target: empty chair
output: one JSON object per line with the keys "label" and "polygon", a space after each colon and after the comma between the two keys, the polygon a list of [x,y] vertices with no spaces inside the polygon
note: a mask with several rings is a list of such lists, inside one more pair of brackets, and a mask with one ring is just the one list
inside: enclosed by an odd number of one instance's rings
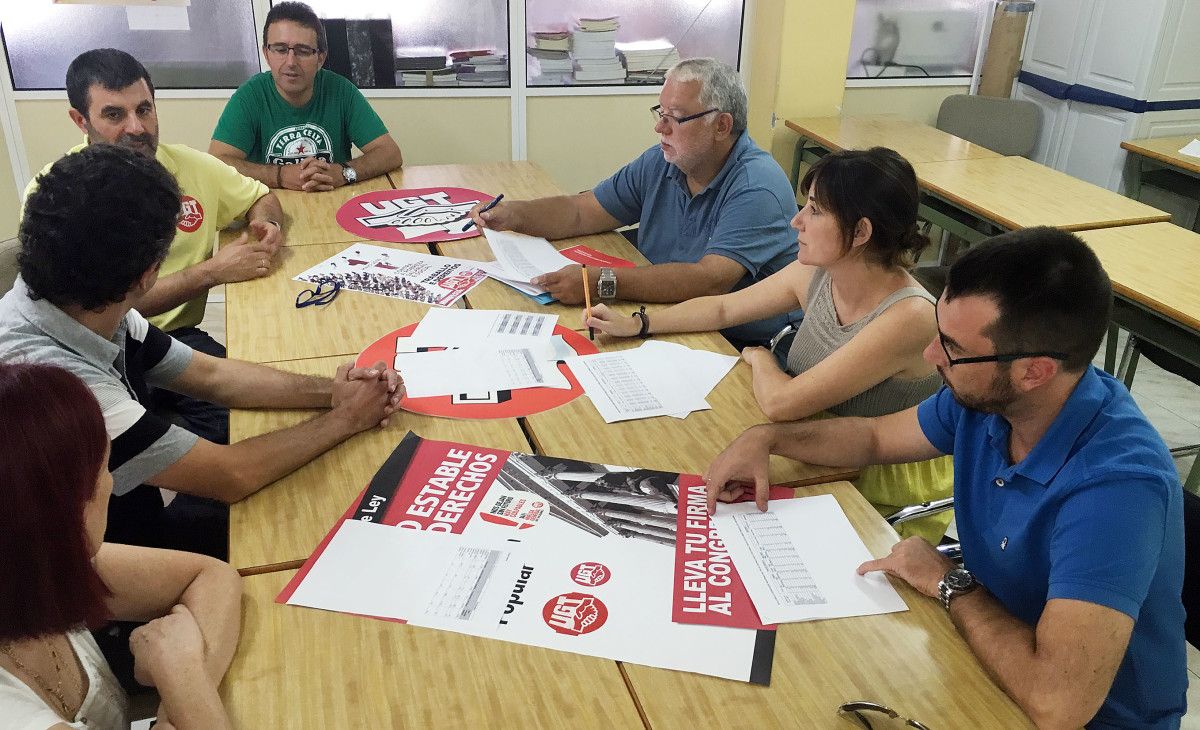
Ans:
{"label": "empty chair", "polygon": [[936,124],[938,129],[978,144],[1002,155],[1030,157],[1036,147],[1042,122],[1040,109],[1032,102],[1021,100],[961,94],[947,97],[941,105]]}

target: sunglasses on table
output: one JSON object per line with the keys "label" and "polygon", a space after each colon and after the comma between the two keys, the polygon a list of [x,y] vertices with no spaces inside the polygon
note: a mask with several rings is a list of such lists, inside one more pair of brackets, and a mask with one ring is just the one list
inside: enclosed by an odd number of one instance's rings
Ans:
{"label": "sunglasses on table", "polygon": [[870,701],[856,700],[843,703],[838,708],[837,713],[839,717],[864,730],[900,730],[904,728],[914,728],[918,730],[931,730],[925,724],[902,716],[890,707]]}
{"label": "sunglasses on table", "polygon": [[304,289],[296,295],[295,308],[301,308],[309,306],[323,306],[329,304],[336,298],[342,287],[341,283],[337,281],[319,283],[315,289]]}

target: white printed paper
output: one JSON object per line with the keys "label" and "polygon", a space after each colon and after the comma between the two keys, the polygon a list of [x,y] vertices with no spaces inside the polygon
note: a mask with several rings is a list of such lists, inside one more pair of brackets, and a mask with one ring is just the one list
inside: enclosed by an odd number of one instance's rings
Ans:
{"label": "white printed paper", "polygon": [[393,366],[404,378],[407,395],[414,398],[466,393],[489,392],[535,387],[570,388],[570,382],[547,357],[544,351],[535,352],[529,348],[495,349],[462,348],[427,352],[397,353]]}
{"label": "white printed paper", "polygon": [[506,272],[505,279],[527,282],[538,275],[559,270],[574,263],[556,250],[546,239],[507,231],[496,231],[484,228],[484,233],[496,257],[496,263]]}
{"label": "white printed paper", "polygon": [[1200,158],[1200,139],[1194,139],[1179,150],[1180,153],[1186,155]]}
{"label": "white printed paper", "polygon": [[420,346],[441,346],[445,347],[462,346],[519,347],[542,346],[549,344],[558,316],[508,310],[441,309],[428,311],[411,335],[409,340]]}
{"label": "white printed paper", "polygon": [[831,494],[771,502],[770,512],[759,512],[754,503],[720,504],[711,521],[724,542],[762,621],[768,624],[886,613],[907,610],[907,606],[882,573],[857,576],[856,567],[873,558]]}
{"label": "white printed paper", "polygon": [[487,274],[477,262],[419,253],[356,242],[340,253],[295,276],[295,280],[317,284],[338,282],[344,289],[447,307],[452,305],[486,278]]}

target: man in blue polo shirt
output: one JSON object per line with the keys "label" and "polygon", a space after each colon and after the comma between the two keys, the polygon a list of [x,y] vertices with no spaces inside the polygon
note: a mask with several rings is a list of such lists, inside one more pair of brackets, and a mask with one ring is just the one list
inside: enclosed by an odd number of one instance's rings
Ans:
{"label": "man in blue polo shirt", "polygon": [[809,462],[851,466],[924,460],[943,454],[954,454],[956,515],[965,569],[960,569],[918,537],[898,542],[887,557],[862,564],[858,572],[886,571],[941,602],[985,669],[1039,727],[1178,728],[1186,706],[1186,667],[1182,591],[1184,559],[1181,485],[1167,448],[1119,381],[1090,365],[1109,321],[1111,286],[1094,254],[1076,236],[1047,227],[1008,233],[969,251],[952,267],[938,308],[939,334],[924,353],[943,375],[947,386],[917,407],[878,419],[839,419],[815,423],[758,426],[742,434],[712,465],[707,476],[710,500],[736,498],[752,483],[765,510],[767,455],[774,453]]}
{"label": "man in blue polo shirt", "polygon": [[[589,192],[527,201],[505,201],[486,213],[471,212],[476,224],[498,230],[512,230],[553,240],[602,232],[638,223],[637,247],[652,265],[638,268],[600,269],[593,278],[597,298],[670,303],[741,289],[780,270],[796,258],[797,240],[788,223],[797,211],[795,194],[780,166],[747,136],[747,94],[735,68],[714,59],[687,59],[668,71],[658,104],[652,110],[660,142]],[[583,302],[582,279],[578,266],[570,266],[532,280],[562,302],[572,304]],[[763,344],[790,321],[800,318],[799,312],[728,328],[723,333],[738,345]]]}

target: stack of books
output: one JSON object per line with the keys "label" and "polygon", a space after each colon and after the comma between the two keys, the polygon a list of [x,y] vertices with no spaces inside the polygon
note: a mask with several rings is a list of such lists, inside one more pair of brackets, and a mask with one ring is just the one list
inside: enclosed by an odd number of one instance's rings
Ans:
{"label": "stack of books", "polygon": [[624,81],[627,71],[615,54],[616,34],[620,26],[617,17],[606,18],[579,18],[570,35],[570,55],[574,62],[574,81],[579,82],[593,82]]}
{"label": "stack of books", "polygon": [[616,49],[628,73],[628,81],[635,83],[662,83],[667,70],[680,61],[678,50],[670,43],[664,39],[616,44]]}
{"label": "stack of books", "polygon": [[446,66],[438,69],[407,71],[400,74],[400,84],[405,87],[455,87],[459,86],[456,69],[452,66]]}
{"label": "stack of books", "polygon": [[[433,55],[416,55],[396,56],[395,61],[395,70],[399,72],[433,70],[444,69],[447,65],[447,58],[444,54],[440,55]],[[428,49],[413,49],[411,50],[423,51]]]}
{"label": "stack of books", "polygon": [[568,51],[570,47],[570,33],[566,31],[539,31],[533,33],[534,41],[534,48],[551,51]]}
{"label": "stack of books", "polygon": [[526,50],[529,57],[531,84],[536,85],[560,85],[573,73],[574,66],[567,50],[548,50],[532,47]]}
{"label": "stack of books", "polygon": [[459,86],[478,87],[502,87],[507,85],[509,80],[509,68],[507,55],[497,54],[492,50],[459,51],[451,53],[450,58],[453,63]]}

